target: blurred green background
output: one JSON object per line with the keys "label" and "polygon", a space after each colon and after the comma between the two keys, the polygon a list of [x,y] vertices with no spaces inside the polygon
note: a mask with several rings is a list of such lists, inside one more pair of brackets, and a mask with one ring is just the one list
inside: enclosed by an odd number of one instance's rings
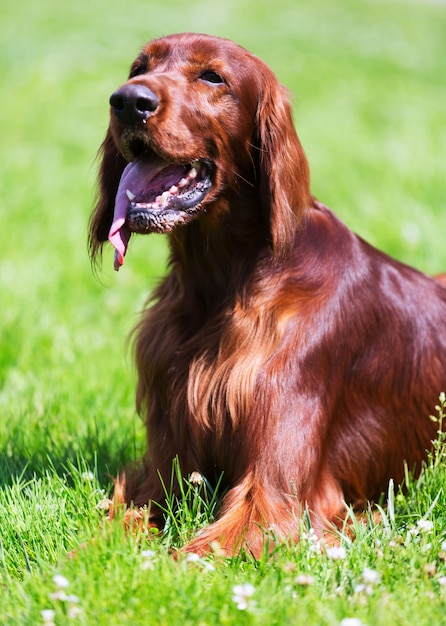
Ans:
{"label": "blurred green background", "polygon": [[2,90],[0,112],[0,471],[6,480],[11,474],[40,469],[50,457],[55,464],[81,452],[88,459],[96,458],[104,475],[142,450],[142,431],[133,409],[134,374],[125,342],[148,293],[165,268],[165,240],[158,236],[134,238],[128,260],[119,274],[112,272],[112,251],[107,251],[99,278],[91,272],[86,245],[88,219],[95,197],[96,152],[107,129],[109,94],[126,79],[128,68],[144,42],[156,36],[179,31],[199,31],[232,38],[264,59],[293,93],[296,127],[311,164],[313,193],[332,208],[360,235],[393,255],[428,272],[446,271],[446,4],[441,2],[358,0],[275,0],[227,0],[223,2],[128,0],[124,3],[101,0],[66,2],[62,0],[6,0],[0,7],[0,71]]}

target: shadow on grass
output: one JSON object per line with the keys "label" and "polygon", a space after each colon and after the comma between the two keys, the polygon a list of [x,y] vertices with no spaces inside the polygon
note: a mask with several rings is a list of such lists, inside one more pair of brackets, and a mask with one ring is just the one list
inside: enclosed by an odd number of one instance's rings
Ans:
{"label": "shadow on grass", "polygon": [[24,440],[23,433],[11,433],[8,440],[0,449],[0,487],[10,485],[18,480],[27,481],[43,477],[49,471],[58,475],[70,481],[70,467],[77,467],[82,470],[93,472],[101,486],[107,491],[111,488],[114,477],[126,466],[142,455],[142,450],[138,451],[133,433],[123,440],[122,431],[118,439],[111,434],[108,438],[98,437],[98,433],[89,433],[80,440],[72,439],[68,441],[54,441],[49,437],[45,437],[46,442],[39,441],[39,447],[34,447],[31,442]]}

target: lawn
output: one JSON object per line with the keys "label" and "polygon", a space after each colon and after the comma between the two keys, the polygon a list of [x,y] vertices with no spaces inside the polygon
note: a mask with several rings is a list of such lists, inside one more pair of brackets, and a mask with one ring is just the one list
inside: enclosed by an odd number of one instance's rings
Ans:
{"label": "lawn", "polygon": [[[171,559],[169,548],[180,545],[210,514],[202,492],[187,482],[177,525],[171,517],[162,538],[123,535],[120,523],[106,523],[104,507],[118,469],[143,453],[144,433],[134,407],[135,374],[126,340],[150,291],[165,270],[166,249],[163,237],[134,238],[131,257],[118,275],[112,271],[112,251],[106,251],[102,269],[95,275],[90,266],[86,244],[88,218],[95,200],[96,152],[106,132],[109,94],[124,81],[131,61],[146,40],[170,32],[191,30],[231,37],[266,60],[292,92],[297,129],[310,161],[313,193],[326,203],[362,237],[400,259],[430,273],[446,271],[446,4],[438,1],[314,0],[226,0],[222,3],[134,0],[126,2],[41,0],[3,3],[0,9],[0,73],[3,92],[0,110],[1,164],[0,237],[0,624],[33,626],[38,624],[133,625],[293,624],[347,626],[446,624],[446,491],[445,446],[441,439],[419,481],[407,477],[407,493],[389,485],[390,503],[379,519],[369,514],[355,527],[356,541],[346,532],[334,552],[322,549],[302,520],[302,540],[298,546],[285,546],[257,562],[249,558]],[[445,409],[440,406],[431,412],[439,417]]]}

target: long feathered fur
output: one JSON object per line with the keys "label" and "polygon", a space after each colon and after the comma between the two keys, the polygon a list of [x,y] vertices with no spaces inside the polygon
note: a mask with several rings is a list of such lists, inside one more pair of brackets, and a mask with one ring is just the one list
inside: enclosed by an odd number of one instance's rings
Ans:
{"label": "long feathered fur", "polygon": [[[216,165],[213,187],[196,220],[169,233],[170,270],[153,295],[135,331],[135,357],[138,374],[137,405],[147,427],[147,453],[137,472],[125,471],[118,488],[122,500],[137,507],[151,503],[150,524],[163,526],[162,511],[155,505],[164,501],[162,482],[168,484],[173,459],[177,457],[185,474],[198,470],[212,482],[223,472],[227,490],[218,519],[186,547],[201,554],[216,542],[230,555],[245,547],[258,556],[266,542],[265,530],[276,538],[298,538],[299,515],[306,507],[318,532],[342,518],[346,501],[360,507],[386,490],[389,479],[403,480],[405,463],[418,470],[436,430],[428,416],[446,382],[446,288],[439,282],[386,256],[356,237],[331,211],[310,196],[308,164],[293,125],[288,95],[268,67],[255,57],[229,41],[201,35],[186,34],[167,37],[148,44],[133,65],[129,83],[146,85],[160,98],[160,107],[144,125],[147,141],[160,153],[176,162],[208,157]],[[112,222],[114,198],[126,161],[121,154],[122,123],[113,114],[102,152],[99,201],[92,218],[90,240],[93,257],[99,253]],[[225,88],[216,91],[190,79],[190,72],[216,66],[225,75]]]}

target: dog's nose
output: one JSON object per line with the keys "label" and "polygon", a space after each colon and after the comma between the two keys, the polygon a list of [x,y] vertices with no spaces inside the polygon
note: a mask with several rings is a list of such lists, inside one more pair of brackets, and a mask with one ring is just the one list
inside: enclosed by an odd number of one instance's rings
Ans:
{"label": "dog's nose", "polygon": [[125,85],[112,94],[110,98],[110,104],[116,116],[123,122],[127,124],[134,124],[141,121],[145,122],[149,116],[155,112],[159,105],[159,97],[147,87],[139,84]]}

